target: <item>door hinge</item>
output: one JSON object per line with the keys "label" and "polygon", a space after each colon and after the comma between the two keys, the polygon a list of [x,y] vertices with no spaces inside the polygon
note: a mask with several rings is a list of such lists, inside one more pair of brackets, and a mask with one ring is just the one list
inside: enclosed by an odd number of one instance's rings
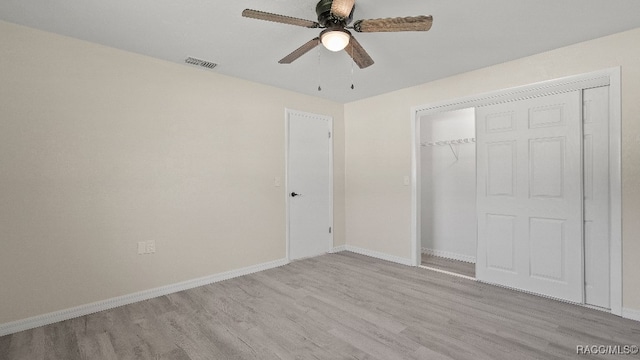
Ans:
{"label": "door hinge", "polygon": [[332,227],[329,227],[329,233],[332,233]]}
{"label": "door hinge", "polygon": [[328,134],[328,138],[331,138],[331,133],[329,130]]}

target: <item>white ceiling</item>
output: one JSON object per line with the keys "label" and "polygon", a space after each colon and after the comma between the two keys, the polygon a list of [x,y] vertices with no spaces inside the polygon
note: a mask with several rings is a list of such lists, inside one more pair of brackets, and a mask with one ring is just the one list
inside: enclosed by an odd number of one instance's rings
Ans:
{"label": "white ceiling", "polygon": [[[357,0],[354,20],[386,17],[432,15],[435,21],[429,32],[377,33],[353,33],[375,61],[374,65],[363,70],[353,66],[354,91],[351,87],[352,62],[345,52],[332,53],[320,46],[289,65],[277,64],[278,60],[320,33],[320,29],[310,29],[240,17],[242,9],[249,8],[317,21],[314,0],[228,1],[176,0],[1,0],[0,5],[0,19],[129,51],[183,64],[185,58],[191,56],[220,64],[211,71],[275,86],[344,103],[376,95],[622,31],[640,27],[640,0],[443,0],[422,1],[414,0]],[[319,81],[323,91],[317,90]]]}

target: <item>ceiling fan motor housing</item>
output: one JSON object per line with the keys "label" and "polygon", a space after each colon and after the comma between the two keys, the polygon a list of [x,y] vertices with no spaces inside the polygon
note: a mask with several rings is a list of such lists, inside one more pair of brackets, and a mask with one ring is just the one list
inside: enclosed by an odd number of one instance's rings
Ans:
{"label": "ceiling fan motor housing", "polygon": [[324,27],[330,28],[346,26],[348,24],[353,20],[353,13],[355,9],[355,5],[347,18],[342,18],[334,16],[331,11],[333,0],[320,0],[316,7],[316,12],[318,16],[318,22]]}

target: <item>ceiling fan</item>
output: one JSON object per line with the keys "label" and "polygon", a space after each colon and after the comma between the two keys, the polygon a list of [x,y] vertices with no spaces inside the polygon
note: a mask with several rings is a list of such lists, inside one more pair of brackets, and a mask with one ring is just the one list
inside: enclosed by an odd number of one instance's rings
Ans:
{"label": "ceiling fan", "polygon": [[332,51],[340,51],[344,49],[360,68],[365,68],[372,65],[374,61],[347,29],[351,29],[357,32],[388,32],[411,31],[427,31],[431,28],[433,20],[432,16],[399,17],[391,18],[357,20],[352,26],[348,26],[353,19],[353,14],[355,7],[355,0],[320,0],[316,6],[318,21],[314,21],[249,9],[245,9],[242,13],[243,17],[251,18],[299,26],[309,28],[320,28],[324,29],[319,36],[306,43],[279,61],[282,64],[289,64],[322,43],[328,49]]}

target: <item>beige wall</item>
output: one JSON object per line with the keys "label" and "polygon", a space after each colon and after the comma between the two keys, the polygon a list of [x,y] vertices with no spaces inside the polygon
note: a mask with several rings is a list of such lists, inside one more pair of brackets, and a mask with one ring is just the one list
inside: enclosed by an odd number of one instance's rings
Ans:
{"label": "beige wall", "polygon": [[622,70],[623,185],[623,306],[628,309],[640,309],[640,206],[640,53],[640,28],[463,74],[345,105],[346,158],[346,236],[348,244],[409,259],[411,253],[410,226],[411,193],[409,187],[403,186],[403,177],[411,173],[411,107],[572,75],[621,66]]}
{"label": "beige wall", "polygon": [[[208,71],[154,59],[72,39],[0,22],[0,324],[7,322],[278,259],[285,258],[285,206],[284,187],[274,187],[274,177],[284,178],[284,107],[334,116],[335,190],[335,245],[344,245],[344,105],[224,76]],[[153,255],[137,255],[137,241],[156,240],[157,252]]]}

